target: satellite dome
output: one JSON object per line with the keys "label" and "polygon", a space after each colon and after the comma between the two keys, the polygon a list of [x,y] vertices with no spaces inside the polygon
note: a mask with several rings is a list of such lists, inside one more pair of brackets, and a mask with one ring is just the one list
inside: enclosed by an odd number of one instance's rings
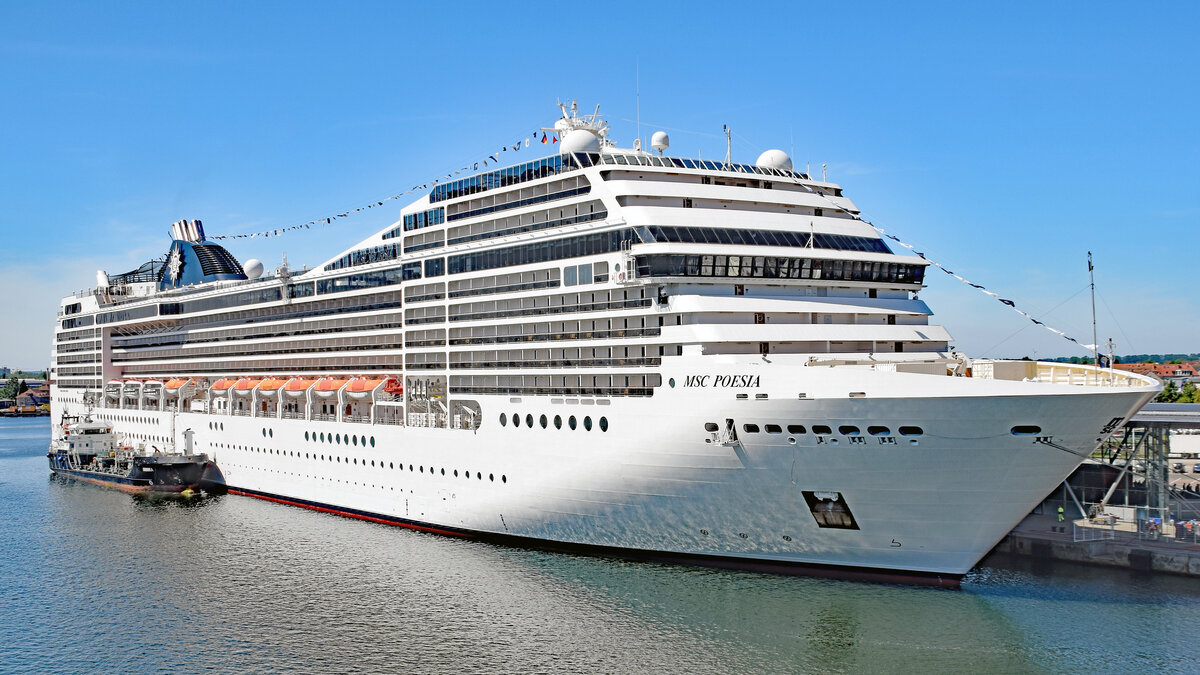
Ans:
{"label": "satellite dome", "polygon": [[757,167],[787,171],[793,171],[793,164],[791,158],[784,151],[777,149],[771,149],[764,152],[757,158],[756,163]]}
{"label": "satellite dome", "polygon": [[245,263],[243,269],[245,274],[248,279],[254,279],[258,278],[263,274],[264,268],[263,263],[257,259],[248,259]]}
{"label": "satellite dome", "polygon": [[656,131],[651,138],[651,147],[655,150],[661,153],[662,152],[669,147],[669,137],[667,133],[663,131]]}
{"label": "satellite dome", "polygon": [[562,139],[560,146],[560,153],[564,154],[587,153],[600,153],[600,143],[598,137],[590,131],[583,129],[575,129],[567,133]]}

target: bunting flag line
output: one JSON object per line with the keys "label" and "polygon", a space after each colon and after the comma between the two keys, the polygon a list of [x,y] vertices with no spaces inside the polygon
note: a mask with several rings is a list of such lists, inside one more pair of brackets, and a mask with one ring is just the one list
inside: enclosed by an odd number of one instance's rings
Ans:
{"label": "bunting flag line", "polygon": [[[324,226],[333,224],[336,220],[340,220],[373,208],[382,207],[385,202],[404,198],[415,193],[422,192],[463,173],[469,173],[479,170],[480,166],[487,167],[490,161],[494,164],[499,164],[499,157],[507,151],[518,152],[522,147],[528,148],[537,135],[536,133],[510,144],[505,144],[497,151],[482,155],[485,159],[469,163],[440,177],[412,187],[406,191],[384,197],[366,205],[326,217],[314,219],[308,222],[287,227],[242,234],[210,235],[207,239],[218,240],[245,239],[264,237],[277,237],[292,231],[303,229],[308,230],[315,225]],[[544,133],[541,143],[548,143]],[[556,137],[553,142],[557,142]]]}
{"label": "bunting flag line", "polygon": [[838,210],[869,226],[881,235],[897,243],[925,261],[966,285],[974,288],[1004,304],[1034,324],[1040,326],[1061,337],[1085,349],[1093,349],[1094,345],[1084,344],[1060,330],[1046,324],[1028,313],[1017,307],[1014,301],[1003,298],[981,285],[972,282],[946,268],[938,262],[930,259],[922,252],[915,250],[914,246],[905,242],[857,214],[850,211],[830,198],[822,191],[808,186],[804,186],[809,192],[819,196]]}

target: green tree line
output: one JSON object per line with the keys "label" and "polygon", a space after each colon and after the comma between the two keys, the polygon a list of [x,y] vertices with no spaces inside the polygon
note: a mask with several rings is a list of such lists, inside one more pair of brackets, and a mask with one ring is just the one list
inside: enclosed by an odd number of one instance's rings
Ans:
{"label": "green tree line", "polygon": [[1155,402],[1172,403],[1200,403],[1200,391],[1195,384],[1188,382],[1181,387],[1177,386],[1174,381],[1167,381],[1161,393],[1155,398]]}

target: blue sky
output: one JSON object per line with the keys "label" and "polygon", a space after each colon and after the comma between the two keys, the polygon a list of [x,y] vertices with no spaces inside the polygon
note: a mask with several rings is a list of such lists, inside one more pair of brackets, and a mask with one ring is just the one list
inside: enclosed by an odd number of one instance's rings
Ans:
{"label": "blue sky", "polygon": [[[1095,252],[1100,338],[1114,337],[1117,353],[1200,352],[1200,310],[1194,268],[1200,208],[1199,23],[1195,4],[1017,3],[929,3],[745,4],[733,3],[348,3],[336,8],[315,3],[6,3],[0,9],[0,321],[0,364],[42,368],[48,357],[58,297],[92,285],[97,268],[120,273],[167,251],[169,223],[182,218],[202,218],[210,235],[282,228],[349,210],[451,172],[554,121],[556,101],[576,98],[587,111],[598,103],[622,146],[636,137],[638,78],[643,136],[669,127],[675,156],[723,156],[722,123],[733,127],[735,160],[751,162],[770,146],[790,151],[798,166],[823,164],[871,219],[961,275],[995,290],[1049,324],[1090,343],[1086,253]],[[1043,357],[1084,353],[971,288],[934,271],[922,296],[968,355]],[[402,201],[325,227],[229,244],[236,257],[314,265],[396,219]],[[514,156],[522,160],[548,152],[537,145]]]}

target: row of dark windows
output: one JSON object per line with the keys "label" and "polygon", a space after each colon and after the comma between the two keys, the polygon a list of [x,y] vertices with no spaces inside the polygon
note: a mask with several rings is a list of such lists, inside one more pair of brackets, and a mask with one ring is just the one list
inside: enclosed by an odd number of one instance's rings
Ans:
{"label": "row of dark windows", "polygon": [[546,194],[475,209],[450,215],[448,220],[453,221],[522,207],[590,193],[590,184],[579,187],[552,193]]}
{"label": "row of dark windows", "polygon": [[[283,311],[262,317],[246,318],[189,325],[190,328],[211,327],[232,324],[247,324],[313,317],[327,317],[338,314],[376,311],[399,308],[402,303],[398,300],[387,302],[366,302],[357,306],[308,309],[301,311]],[[223,341],[227,338],[201,339],[197,338],[181,339],[178,335],[170,337],[147,337],[138,335],[129,337],[114,336],[114,347],[123,348],[162,346],[219,341]],[[283,335],[299,335],[308,332],[329,332],[329,328],[323,328],[314,331],[290,332],[241,336],[237,339],[251,339],[257,337],[275,337]],[[381,328],[398,327],[398,324],[377,326]],[[358,330],[353,328],[344,328],[339,330]]]}
{"label": "row of dark windows", "polygon": [[891,282],[909,284],[923,284],[924,266],[900,263],[759,256],[744,256],[658,254],[636,256],[638,277],[673,276],[734,277]]}
{"label": "row of dark windows", "polygon": [[647,226],[652,240],[659,242],[718,244],[764,246],[774,246],[882,253],[892,253],[883,240],[878,238],[822,233],[808,233],[789,231],[754,229],[736,229],[686,226]]}
{"label": "row of dark windows", "polygon": [[[556,305],[533,307],[518,309],[455,314],[450,315],[450,321],[463,321],[522,316],[603,311],[648,307],[652,305],[652,299],[641,299],[621,300],[605,302]],[[411,319],[408,323],[415,323]]]}
{"label": "row of dark windows", "polygon": [[450,393],[461,394],[522,395],[583,396],[593,396],[610,397],[619,396],[642,397],[652,397],[654,391],[653,387],[538,387],[506,386],[500,387],[484,386],[450,385]]}
{"label": "row of dark windows", "polygon": [[463,196],[475,194],[489,190],[538,179],[586,166],[593,166],[597,157],[583,153],[572,155],[556,155],[498,170],[485,173],[435,186],[430,195],[430,201],[434,203]]}
{"label": "row of dark windows", "polygon": [[[861,436],[862,432],[858,426],[852,425],[841,425],[837,428],[839,434],[850,437]],[[873,426],[867,426],[867,433],[873,436],[884,437],[893,435],[888,426]],[[902,436],[920,436],[924,434],[923,429],[917,426],[899,426],[898,433]],[[814,435],[825,436],[833,434],[833,429],[828,425],[812,425],[811,430]],[[797,424],[790,424],[785,427],[789,434],[801,435],[807,433],[805,426]],[[785,428],[778,424],[764,424],[765,432],[771,434],[781,434]],[[742,425],[743,431],[747,433],[760,433],[760,428],[759,424],[748,423]],[[707,422],[704,426],[705,430],[711,433],[717,432],[720,427],[716,422]]]}
{"label": "row of dark windows", "polygon": [[[405,215],[402,220],[402,231],[406,232],[431,226],[442,224],[445,222],[445,211],[443,207],[438,207],[418,213]],[[392,238],[401,234],[395,228],[382,236],[385,239]]]}
{"label": "row of dark windows", "polygon": [[660,357],[633,357],[631,358],[599,359],[526,360],[500,361],[479,361],[455,362],[450,364],[450,369],[494,369],[517,368],[568,368],[601,367],[658,366],[662,363]]}
{"label": "row of dark windows", "polygon": [[445,245],[443,241],[432,241],[428,242],[406,246],[403,249],[404,253],[410,253],[442,247]]}
{"label": "row of dark windows", "polygon": [[619,251],[626,242],[635,243],[639,240],[632,227],[533,243],[449,256],[449,273],[454,274],[478,271],[614,252]]}
{"label": "row of dark windows", "polygon": [[575,332],[565,332],[512,335],[505,335],[486,337],[450,338],[449,344],[453,346],[462,345],[497,344],[570,340],[588,340],[641,337],[656,337],[661,335],[661,329],[657,327],[650,328],[640,328]]}
{"label": "row of dark windows", "polygon": [[401,256],[400,243],[393,243],[361,249],[348,253],[337,260],[324,266],[324,271],[329,271],[390,260],[397,259]]}
{"label": "row of dark windows", "polygon": [[485,239],[507,236],[515,234],[567,226],[605,219],[607,215],[606,209],[595,212],[540,222],[535,222],[493,231],[455,237],[449,239],[447,244],[452,245]]}
{"label": "row of dark windows", "polygon": [[[601,416],[598,421],[598,426],[601,432],[606,432],[610,426],[606,417]],[[571,430],[576,430],[579,424],[576,416],[572,415],[567,419],[567,424]],[[592,417],[586,415],[583,419],[583,428],[589,432],[593,427]],[[519,413],[513,413],[512,418],[512,427],[517,428],[521,427],[522,420]],[[525,427],[534,428],[534,417],[530,414],[526,414],[524,418]],[[563,429],[563,418],[559,415],[555,415],[553,419],[555,429]],[[542,414],[538,421],[542,429],[548,428],[549,422],[547,415]],[[500,413],[499,420],[502,426],[507,426],[508,420],[506,413]]]}
{"label": "row of dark windows", "polygon": [[[369,460],[364,458],[336,456],[304,452],[304,458],[308,459],[358,465],[367,466]],[[241,449],[259,453],[290,456],[299,458],[301,454],[297,451],[284,451],[277,449],[236,446]],[[404,463],[386,462],[386,468],[393,470],[398,469],[402,471],[406,468]],[[321,442],[334,443],[335,435],[320,433]],[[346,435],[344,444],[351,445],[352,439],[354,446],[358,444],[358,436]],[[411,472],[426,473],[424,465],[415,468],[410,463],[407,468]],[[468,469],[462,473],[464,478],[471,479],[471,473]],[[438,471],[431,466],[428,473],[431,477]],[[378,468],[385,468],[384,460],[378,460]],[[338,444],[342,443],[343,436],[339,433],[336,437]],[[317,442],[317,433],[312,431],[311,440]],[[482,472],[476,472],[475,476],[477,480],[482,480]],[[372,459],[369,463],[372,468],[377,466],[376,460]],[[452,475],[457,478],[460,474],[458,470],[452,470]],[[447,475],[446,468],[442,468],[439,473],[443,476]],[[506,475],[501,475],[501,483],[507,483]],[[494,474],[489,474],[488,478],[492,483],[495,479]],[[310,440],[310,432],[305,432],[306,440]],[[371,437],[371,447],[375,446],[375,438]],[[365,435],[362,442],[365,448],[367,442]]]}
{"label": "row of dark windows", "polygon": [[[177,315],[223,308],[276,301],[283,299],[281,289],[277,287],[266,288],[184,302],[164,303],[159,304],[159,315]],[[146,316],[153,316],[152,312]]]}
{"label": "row of dark windows", "polygon": [[69,329],[94,325],[96,316],[92,315],[85,316],[77,317],[62,320],[62,329]]}

